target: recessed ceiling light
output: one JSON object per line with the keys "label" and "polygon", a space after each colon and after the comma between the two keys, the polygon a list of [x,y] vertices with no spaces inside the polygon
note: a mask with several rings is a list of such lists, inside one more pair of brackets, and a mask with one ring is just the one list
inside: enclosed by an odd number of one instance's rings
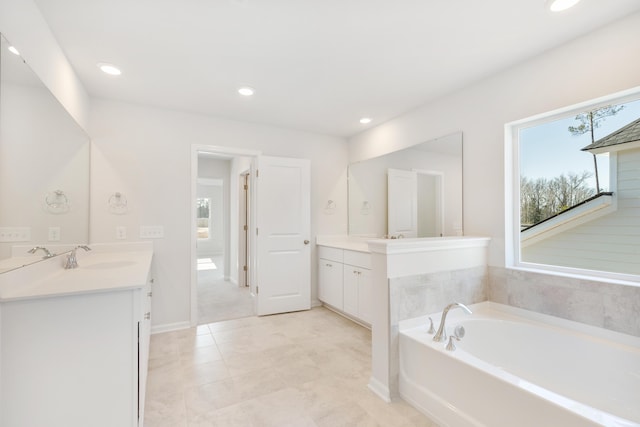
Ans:
{"label": "recessed ceiling light", "polygon": [[102,71],[107,74],[115,76],[121,75],[121,70],[117,67],[112,64],[106,63],[98,63],[97,65],[101,71]]}
{"label": "recessed ceiling light", "polygon": [[554,12],[557,12],[566,10],[576,5],[580,0],[548,0],[548,9]]}
{"label": "recessed ceiling light", "polygon": [[244,96],[250,96],[254,95],[255,92],[253,88],[244,86],[238,89],[238,93]]}
{"label": "recessed ceiling light", "polygon": [[19,56],[20,54],[18,50],[13,46],[9,46],[8,49],[10,52],[14,54]]}
{"label": "recessed ceiling light", "polygon": [[371,122],[372,120],[372,119],[368,117],[364,117],[359,120],[359,122],[362,124],[367,124]]}

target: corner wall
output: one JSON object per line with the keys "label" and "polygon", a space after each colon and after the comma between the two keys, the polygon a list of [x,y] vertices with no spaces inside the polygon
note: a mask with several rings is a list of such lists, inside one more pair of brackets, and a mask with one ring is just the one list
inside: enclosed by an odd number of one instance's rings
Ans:
{"label": "corner wall", "polygon": [[355,136],[349,140],[349,161],[354,162],[403,148],[457,131],[463,131],[464,147],[464,235],[491,236],[489,260],[491,266],[505,266],[504,125],[513,121],[635,87],[640,86],[640,55],[635,55],[640,34],[640,12],[630,16],[516,66]]}

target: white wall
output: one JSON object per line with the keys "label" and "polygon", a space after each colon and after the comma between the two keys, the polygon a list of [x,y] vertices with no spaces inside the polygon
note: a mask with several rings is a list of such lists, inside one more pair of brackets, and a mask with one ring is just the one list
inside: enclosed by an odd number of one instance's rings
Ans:
{"label": "white wall", "polygon": [[[127,225],[130,240],[135,240],[140,225],[164,225],[165,237],[154,241],[154,326],[184,325],[190,318],[190,297],[191,199],[191,145],[198,144],[259,150],[265,155],[306,158],[311,159],[311,226],[312,236],[319,234],[347,234],[347,147],[343,139],[174,111],[150,108],[104,100],[93,100],[90,125],[92,143],[91,188],[91,242],[114,242],[114,226]],[[104,200],[115,191],[126,193],[131,210],[128,215],[115,218],[103,208]],[[329,199],[336,201],[336,212],[332,215],[325,214],[323,209]],[[312,263],[312,299],[316,300],[316,263]],[[315,246],[311,257],[315,260]]]}
{"label": "white wall", "polygon": [[635,14],[507,70],[358,135],[349,140],[349,161],[356,161],[372,157],[456,131],[464,131],[464,235],[492,236],[489,265],[505,266],[504,127],[506,123],[640,85],[640,55],[636,54],[640,37],[640,14]]}

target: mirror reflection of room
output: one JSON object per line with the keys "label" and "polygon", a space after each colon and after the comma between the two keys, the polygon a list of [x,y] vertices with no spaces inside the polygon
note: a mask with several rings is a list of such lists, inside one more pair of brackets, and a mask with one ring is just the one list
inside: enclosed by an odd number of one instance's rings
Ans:
{"label": "mirror reflection of room", "polygon": [[463,234],[462,217],[462,154],[463,134],[459,132],[438,138],[378,157],[350,164],[348,181],[349,217],[349,234],[353,236],[394,238],[459,236]]}
{"label": "mirror reflection of room", "polygon": [[[0,54],[0,94],[0,187],[0,272],[42,260],[45,252],[39,251],[29,252],[36,247],[47,247],[50,253],[56,253],[66,250],[69,244],[85,244],[88,240],[89,218],[89,156],[90,146],[88,137],[33,72],[21,57],[10,50],[11,43],[2,35]],[[19,189],[15,184],[20,183]]]}

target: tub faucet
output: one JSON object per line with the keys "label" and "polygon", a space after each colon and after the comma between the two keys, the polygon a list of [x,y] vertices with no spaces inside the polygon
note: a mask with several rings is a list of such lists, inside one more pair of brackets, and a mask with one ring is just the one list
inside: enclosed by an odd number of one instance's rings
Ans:
{"label": "tub faucet", "polygon": [[452,309],[456,308],[460,308],[464,310],[468,314],[472,314],[472,311],[462,303],[455,302],[446,306],[442,313],[441,321],[438,329],[436,333],[433,338],[433,341],[442,342],[446,341],[447,337],[445,327],[445,323],[448,312]]}
{"label": "tub faucet", "polygon": [[85,245],[79,245],[74,248],[67,256],[67,258],[66,262],[64,266],[65,269],[74,269],[78,267],[77,259],[76,254],[77,249],[80,248],[84,249],[85,251],[89,251],[92,249],[91,248]]}
{"label": "tub faucet", "polygon": [[28,249],[28,253],[33,254],[37,252],[39,250],[41,250],[45,252],[45,254],[43,257],[43,259],[47,259],[52,257],[56,255],[55,254],[50,252],[47,248],[39,246],[37,246],[33,248],[29,250]]}

